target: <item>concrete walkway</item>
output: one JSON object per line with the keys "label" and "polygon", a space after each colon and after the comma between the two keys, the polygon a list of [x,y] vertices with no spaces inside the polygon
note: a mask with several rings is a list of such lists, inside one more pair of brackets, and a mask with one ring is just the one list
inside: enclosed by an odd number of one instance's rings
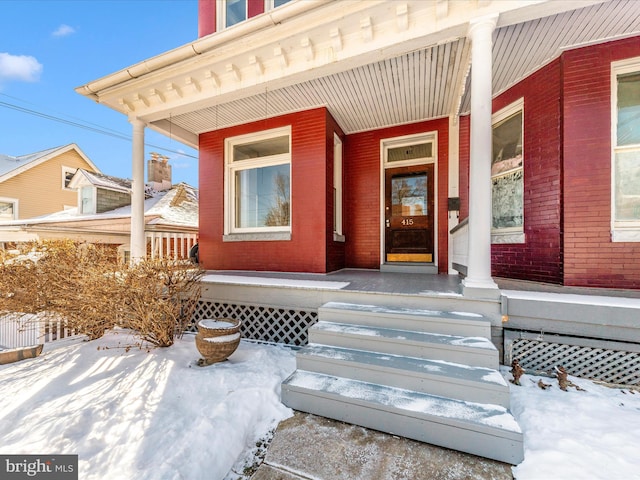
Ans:
{"label": "concrete walkway", "polygon": [[296,411],[293,417],[281,422],[269,447],[264,462],[250,480],[421,480],[475,480],[512,480],[511,466],[495,461],[414,441],[313,415]]}

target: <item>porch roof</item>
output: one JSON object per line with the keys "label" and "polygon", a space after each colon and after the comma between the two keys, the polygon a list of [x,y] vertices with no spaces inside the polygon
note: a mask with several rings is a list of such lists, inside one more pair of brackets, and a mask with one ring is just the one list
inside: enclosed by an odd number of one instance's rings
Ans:
{"label": "porch roof", "polygon": [[498,94],[560,55],[563,50],[640,34],[640,3],[635,0],[577,0],[573,1],[531,0],[493,2],[440,0],[374,1],[295,0],[274,10],[79,87],[76,91],[127,115],[141,119],[151,128],[197,148],[199,133],[320,106],[326,106],[344,131],[350,133],[469,112],[470,41],[467,36],[470,23],[483,16],[496,15],[498,19],[493,38],[493,93]]}

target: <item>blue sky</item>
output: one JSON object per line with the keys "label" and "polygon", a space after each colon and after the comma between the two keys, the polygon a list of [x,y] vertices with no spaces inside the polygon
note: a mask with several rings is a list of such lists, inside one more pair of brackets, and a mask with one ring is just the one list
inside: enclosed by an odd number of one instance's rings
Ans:
{"label": "blue sky", "polygon": [[[74,88],[197,39],[197,0],[0,0],[0,153],[16,156],[74,143],[106,174],[131,179],[131,126],[125,116],[76,93]],[[174,183],[182,181],[198,186],[197,152],[181,143],[145,129],[145,160],[155,151],[167,156],[172,167]],[[95,130],[112,132],[116,136],[106,135]],[[57,117],[67,124],[45,117]],[[24,113],[25,108],[37,114]],[[89,128],[81,128],[72,124],[80,124]]]}

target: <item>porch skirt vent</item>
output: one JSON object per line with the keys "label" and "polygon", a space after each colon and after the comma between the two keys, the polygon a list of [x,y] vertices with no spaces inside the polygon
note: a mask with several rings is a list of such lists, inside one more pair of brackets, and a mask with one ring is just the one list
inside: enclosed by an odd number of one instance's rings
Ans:
{"label": "porch skirt vent", "polygon": [[554,367],[563,366],[569,374],[582,378],[597,380],[613,384],[630,385],[640,385],[640,346],[636,344],[623,344],[616,342],[580,339],[573,337],[553,336],[554,338],[537,339],[534,335],[521,332],[505,331],[505,364],[510,366],[512,359],[517,358],[522,367],[529,373],[544,373],[553,375],[555,371]]}
{"label": "porch skirt vent", "polygon": [[242,320],[241,331],[243,338],[275,343],[279,343],[302,346],[308,344],[308,328],[318,321],[317,312],[299,310],[283,307],[252,305],[242,305],[212,302],[200,301],[189,326],[186,331],[197,333],[197,322],[202,319],[209,318],[234,318]]}

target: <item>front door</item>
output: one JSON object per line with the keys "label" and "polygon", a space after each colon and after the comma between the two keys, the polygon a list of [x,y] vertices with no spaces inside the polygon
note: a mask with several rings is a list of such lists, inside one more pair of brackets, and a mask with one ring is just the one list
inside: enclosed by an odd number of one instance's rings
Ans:
{"label": "front door", "polygon": [[434,252],[434,164],[429,164],[385,169],[385,250],[386,262],[399,262],[432,263]]}

